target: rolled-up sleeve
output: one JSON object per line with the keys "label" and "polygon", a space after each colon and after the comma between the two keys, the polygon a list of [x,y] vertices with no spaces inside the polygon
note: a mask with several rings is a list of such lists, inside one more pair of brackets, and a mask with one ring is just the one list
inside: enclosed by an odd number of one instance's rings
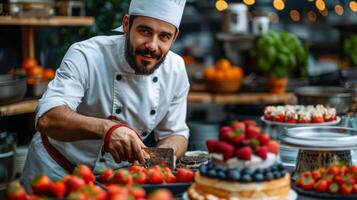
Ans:
{"label": "rolled-up sleeve", "polygon": [[[173,97],[167,112],[163,119],[155,129],[155,138],[157,141],[173,135],[180,135],[184,137],[188,140],[189,138],[189,129],[186,123],[187,105],[187,98],[190,86],[187,75],[186,70],[181,71],[181,75],[177,81],[178,87],[172,91],[177,91]],[[184,66],[183,60],[182,65]],[[185,69],[185,67],[182,68]]]}
{"label": "rolled-up sleeve", "polygon": [[36,110],[36,126],[37,124],[37,120],[45,113],[51,109],[55,107],[65,105],[72,109],[72,110],[76,110],[78,106],[81,102],[86,90],[88,86],[88,63],[85,55],[81,49],[74,43],[69,49],[63,59],[59,68],[57,69],[55,78],[50,82],[46,91],[40,100]]}

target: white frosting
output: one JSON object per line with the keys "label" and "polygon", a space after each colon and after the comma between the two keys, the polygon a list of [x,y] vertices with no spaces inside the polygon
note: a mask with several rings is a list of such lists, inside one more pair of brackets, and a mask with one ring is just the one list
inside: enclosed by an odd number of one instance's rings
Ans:
{"label": "white frosting", "polygon": [[276,155],[272,153],[268,153],[267,158],[268,159],[264,160],[259,157],[255,155],[252,155],[251,160],[240,160],[235,157],[230,159],[225,162],[223,160],[223,155],[215,153],[210,154],[210,156],[214,162],[220,162],[218,163],[224,164],[230,169],[236,169],[240,170],[244,168],[249,168],[253,170],[258,169],[263,169],[267,168],[271,166],[275,163],[277,159]]}

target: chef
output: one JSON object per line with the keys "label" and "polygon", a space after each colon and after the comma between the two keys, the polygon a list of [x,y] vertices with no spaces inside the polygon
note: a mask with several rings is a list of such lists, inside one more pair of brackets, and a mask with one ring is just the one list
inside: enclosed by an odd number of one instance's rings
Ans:
{"label": "chef", "polygon": [[169,50],[179,34],[179,27],[186,0],[131,0],[128,15],[123,16],[122,25],[117,30],[124,34],[109,36],[98,36],[72,45],[64,57],[56,73],[55,79],[49,83],[47,91],[39,101],[36,117],[36,127],[38,131],[34,136],[30,144],[27,158],[21,180],[28,191],[30,187],[30,180],[39,175],[44,174],[55,180],[61,178],[72,170],[76,165],[84,163],[91,167],[96,173],[105,168],[116,168],[123,167],[134,161],[144,162],[146,155],[143,149],[148,138],[154,138],[157,147],[173,148],[177,158],[183,155],[187,148],[189,134],[189,130],[185,122],[186,116],[187,97],[189,89],[189,84],[183,58]]}

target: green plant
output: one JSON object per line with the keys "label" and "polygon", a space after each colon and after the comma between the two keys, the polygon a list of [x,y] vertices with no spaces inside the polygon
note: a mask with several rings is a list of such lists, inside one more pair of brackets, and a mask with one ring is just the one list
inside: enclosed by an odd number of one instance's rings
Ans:
{"label": "green plant", "polygon": [[357,35],[352,35],[352,36],[345,40],[344,45],[344,50],[347,55],[348,55],[351,60],[352,67],[353,66],[357,66]]}
{"label": "green plant", "polygon": [[260,36],[257,40],[254,48],[252,52],[252,56],[256,61],[257,67],[260,72],[269,76],[269,77],[280,78],[287,77],[293,74],[297,74],[301,77],[305,77],[307,74],[307,66],[308,52],[307,47],[304,47],[298,38],[294,35],[290,33],[284,32],[276,33],[278,32],[268,31]]}

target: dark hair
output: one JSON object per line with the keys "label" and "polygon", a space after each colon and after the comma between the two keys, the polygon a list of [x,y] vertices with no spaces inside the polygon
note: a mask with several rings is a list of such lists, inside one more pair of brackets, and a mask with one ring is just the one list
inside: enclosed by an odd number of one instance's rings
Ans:
{"label": "dark hair", "polygon": [[[137,15],[130,15],[129,18],[129,31],[131,29],[134,19],[138,17]],[[175,31],[174,35],[176,35],[178,29],[175,27]]]}

